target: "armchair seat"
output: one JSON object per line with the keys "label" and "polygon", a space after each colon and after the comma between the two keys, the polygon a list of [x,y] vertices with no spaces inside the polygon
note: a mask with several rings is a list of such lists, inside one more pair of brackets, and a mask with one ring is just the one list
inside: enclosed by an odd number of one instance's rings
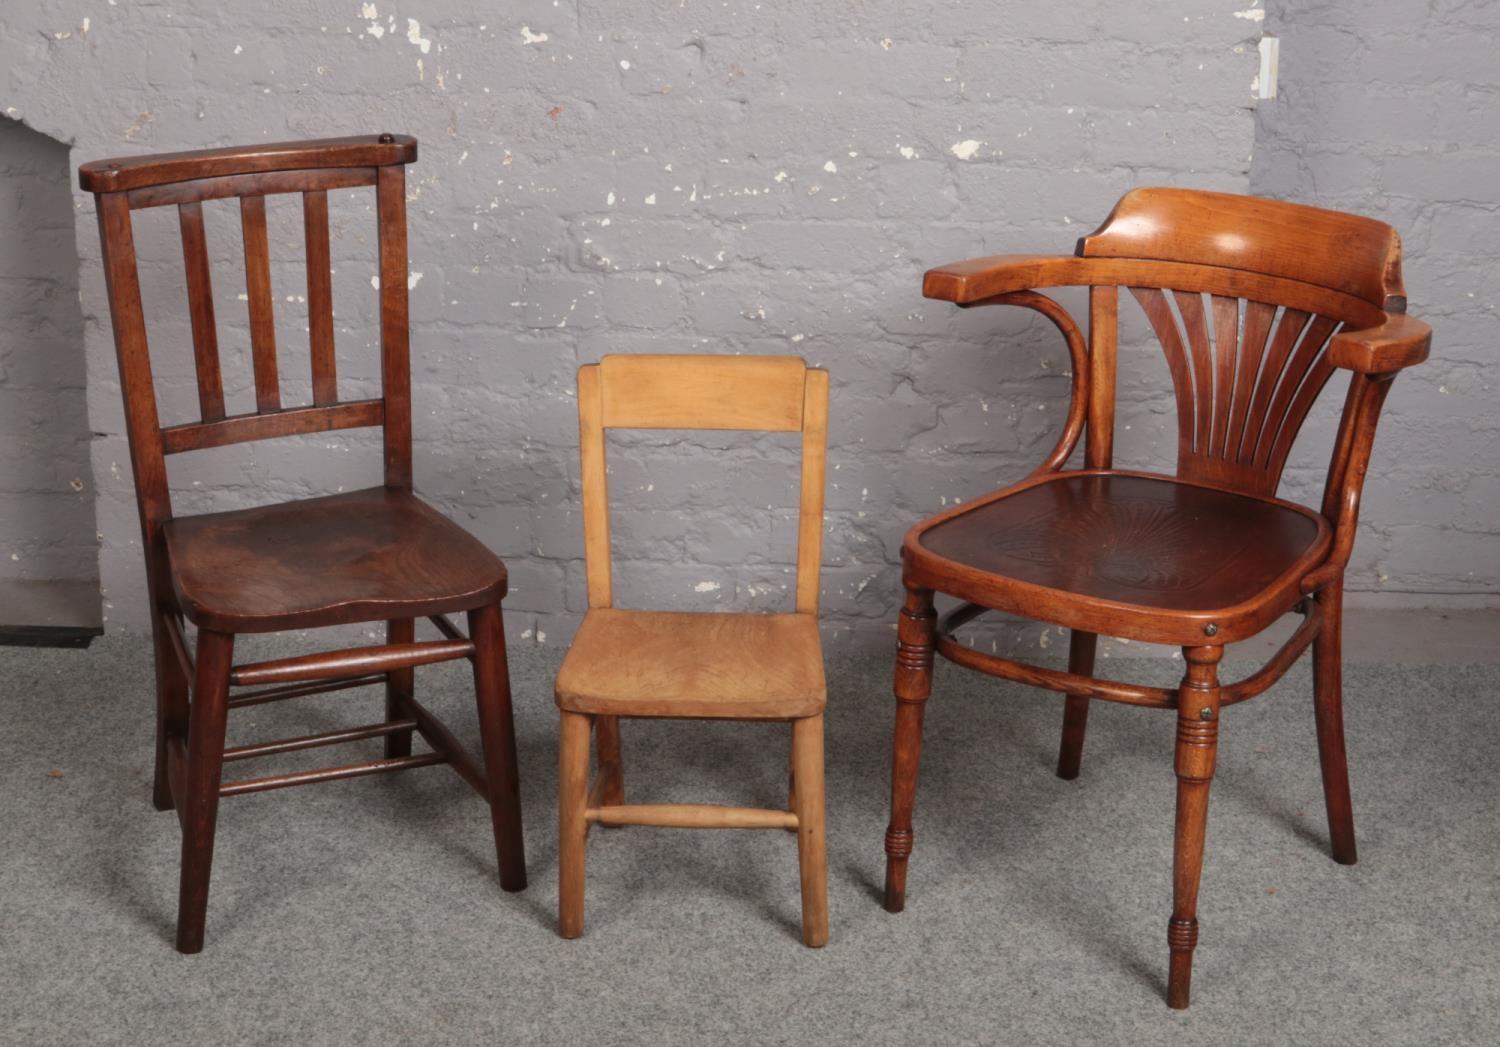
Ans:
{"label": "armchair seat", "polygon": [[1326,557],[1331,531],[1322,516],[1295,504],[1154,475],[1119,471],[1092,470],[1052,474],[981,498],[918,525],[906,540],[905,556],[908,579],[930,578],[934,588],[982,606],[1093,631],[1105,631],[1104,615],[1111,616],[1111,632],[1151,642],[1182,643],[1199,641],[1209,623],[1223,643],[1254,634],[1300,599],[1300,580]]}

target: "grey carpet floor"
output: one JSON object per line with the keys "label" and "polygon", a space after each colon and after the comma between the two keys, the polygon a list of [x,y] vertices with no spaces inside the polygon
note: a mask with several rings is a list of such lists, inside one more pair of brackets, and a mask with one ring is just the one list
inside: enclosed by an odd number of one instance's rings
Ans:
{"label": "grey carpet floor", "polygon": [[[828,768],[831,941],[823,951],[801,947],[794,837],[782,832],[599,831],[590,836],[586,936],[570,943],[556,938],[555,715],[549,692],[558,652],[528,647],[512,652],[531,888],[514,896],[498,890],[485,808],[445,767],[226,800],[221,810],[205,953],[183,958],[171,949],[179,839],[174,817],[149,806],[149,664],[142,644],[111,636],[87,651],[0,649],[4,718],[0,790],[0,1042],[22,1044],[655,1043],[1496,1043],[1500,993],[1500,724],[1491,701],[1500,679],[1497,667],[1357,666],[1348,671],[1347,700],[1361,864],[1342,868],[1328,858],[1305,662],[1268,695],[1226,712],[1210,818],[1193,1009],[1175,1014],[1163,1005],[1173,792],[1171,714],[1095,703],[1082,778],[1069,784],[1051,775],[1061,705],[1051,696],[941,666],[929,713],[907,912],[891,917],[879,905],[891,711],[888,658],[831,657]],[[630,797],[772,805],[781,801],[789,736],[784,725],[627,723],[624,748]],[[230,719],[233,742],[377,719],[374,692],[351,692],[241,711]],[[465,673],[446,665],[417,671],[419,691],[471,745],[476,737]],[[1121,677],[1172,683],[1181,662],[1110,662]]]}

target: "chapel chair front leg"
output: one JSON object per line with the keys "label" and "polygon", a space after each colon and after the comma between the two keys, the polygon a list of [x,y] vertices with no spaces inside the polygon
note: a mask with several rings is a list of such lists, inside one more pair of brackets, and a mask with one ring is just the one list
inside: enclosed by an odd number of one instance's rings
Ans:
{"label": "chapel chair front leg", "polygon": [[1343,593],[1342,578],[1337,578],[1315,596],[1323,615],[1321,629],[1313,644],[1314,698],[1317,739],[1333,859],[1341,864],[1356,864],[1357,854],[1345,742],[1342,701],[1342,669],[1341,640]]}
{"label": "chapel chair front leg", "polygon": [[168,766],[168,750],[172,739],[186,740],[189,717],[189,702],[191,683],[173,645],[165,619],[164,611],[154,623],[153,635],[157,696],[155,751],[152,800],[156,810],[172,810],[175,805],[170,786]]}
{"label": "chapel chair front leg", "polygon": [[501,609],[497,603],[467,612],[469,632],[474,645],[474,680],[493,827],[502,889],[513,892],[527,887],[515,732]]}
{"label": "chapel chair front leg", "polygon": [[804,944],[815,948],[824,946],[828,939],[827,865],[826,852],[824,765],[824,716],[820,715],[793,720],[793,773],[796,787],[793,811],[797,817],[797,826]]}
{"label": "chapel chair front leg", "polygon": [[1189,1005],[1193,955],[1198,936],[1197,904],[1203,860],[1209,791],[1215,768],[1220,708],[1220,688],[1216,670],[1223,647],[1184,647],[1188,667],[1178,695],[1178,714],[1174,767],[1177,779],[1177,792],[1173,863],[1173,909],[1168,930],[1170,957],[1167,1004],[1173,1009],[1185,1009]]}
{"label": "chapel chair front leg", "polygon": [[930,695],[933,671],[935,616],[932,590],[908,587],[898,624],[898,644],[894,688],[897,704],[893,746],[890,822],[885,837],[887,861],[884,896],[886,911],[897,913],[904,909],[907,868],[913,840],[912,819],[920,754],[925,703]]}
{"label": "chapel chair front leg", "polygon": [[586,817],[589,778],[590,716],[564,711],[561,715],[559,769],[559,935],[567,940],[581,936],[584,925],[585,864],[588,827]]}
{"label": "chapel chair front leg", "polygon": [[[1056,774],[1060,779],[1075,780],[1079,773],[1087,723],[1090,699],[1087,695],[1070,695],[1065,696],[1063,726]],[[1070,636],[1069,673],[1088,677],[1093,674],[1098,635],[1073,629]]]}
{"label": "chapel chair front leg", "polygon": [[179,902],[176,944],[178,951],[187,954],[201,952],[203,945],[227,720],[229,680],[234,644],[233,635],[203,629],[199,634],[187,736],[185,765],[182,776],[182,795],[177,798],[181,818],[182,838]]}
{"label": "chapel chair front leg", "polygon": [[[394,722],[405,719],[404,703],[414,697],[415,673],[414,668],[404,668],[387,672],[385,709],[387,722]],[[413,643],[415,639],[415,619],[398,619],[387,622],[386,643],[392,645]],[[387,735],[384,744],[384,755],[388,758],[411,756],[413,731],[409,729]]]}

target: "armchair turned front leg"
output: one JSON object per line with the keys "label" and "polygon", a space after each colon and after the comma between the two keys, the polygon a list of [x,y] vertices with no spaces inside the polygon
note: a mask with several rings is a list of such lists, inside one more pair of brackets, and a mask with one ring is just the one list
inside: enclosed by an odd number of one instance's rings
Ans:
{"label": "armchair turned front leg", "polygon": [[922,727],[925,703],[930,694],[933,667],[935,616],[932,590],[908,588],[905,604],[900,614],[894,691],[898,702],[893,744],[891,819],[885,837],[887,860],[884,900],[886,910],[896,914],[904,909],[907,865],[912,849],[912,817],[920,756]]}

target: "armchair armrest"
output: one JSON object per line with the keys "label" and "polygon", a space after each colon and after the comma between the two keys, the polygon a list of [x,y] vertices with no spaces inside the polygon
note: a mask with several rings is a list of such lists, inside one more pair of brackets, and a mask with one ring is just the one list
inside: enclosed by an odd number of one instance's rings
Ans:
{"label": "armchair armrest", "polygon": [[1070,256],[1024,255],[1001,255],[978,258],[937,267],[926,272],[923,283],[923,297],[952,302],[961,306],[973,305],[1002,294],[1042,287],[1088,284],[1097,267],[1097,260]]}
{"label": "armchair armrest", "polygon": [[1429,356],[1431,329],[1426,323],[1404,314],[1387,314],[1387,320],[1377,326],[1357,331],[1340,333],[1333,338],[1328,349],[1328,358],[1333,365],[1366,374],[1388,374],[1423,361]]}

